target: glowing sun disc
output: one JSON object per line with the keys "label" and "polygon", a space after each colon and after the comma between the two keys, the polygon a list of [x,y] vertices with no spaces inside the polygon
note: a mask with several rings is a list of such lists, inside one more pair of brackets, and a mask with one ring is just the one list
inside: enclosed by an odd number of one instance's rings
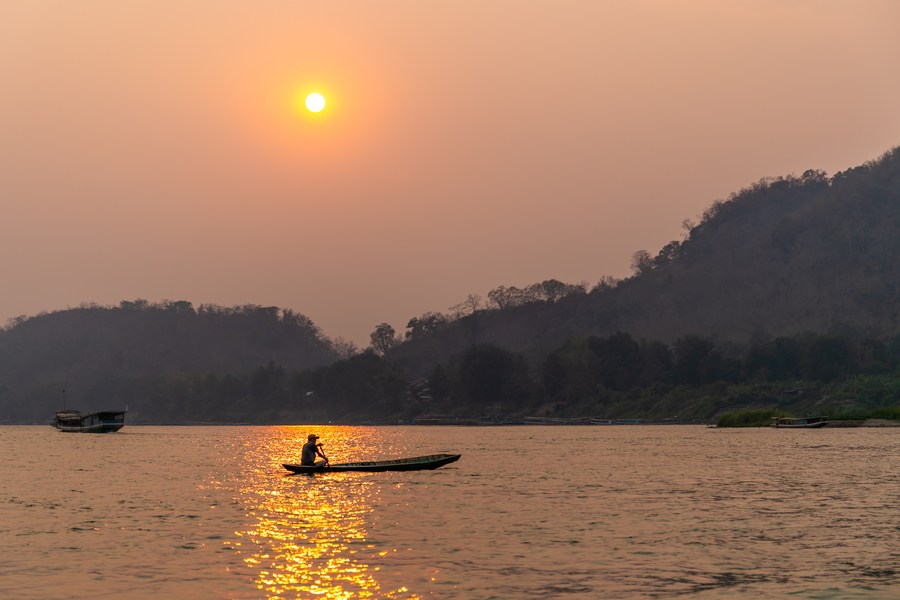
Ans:
{"label": "glowing sun disc", "polygon": [[305,104],[306,108],[311,112],[317,113],[323,110],[326,104],[325,99],[320,93],[311,93],[306,97]]}

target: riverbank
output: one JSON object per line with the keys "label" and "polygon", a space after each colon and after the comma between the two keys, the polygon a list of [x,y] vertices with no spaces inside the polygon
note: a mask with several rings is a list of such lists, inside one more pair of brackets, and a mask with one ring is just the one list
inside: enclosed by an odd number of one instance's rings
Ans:
{"label": "riverbank", "polygon": [[854,427],[900,427],[900,421],[884,419],[870,418],[869,419],[855,420],[845,420],[829,421],[828,427],[834,428],[835,427],[843,428]]}

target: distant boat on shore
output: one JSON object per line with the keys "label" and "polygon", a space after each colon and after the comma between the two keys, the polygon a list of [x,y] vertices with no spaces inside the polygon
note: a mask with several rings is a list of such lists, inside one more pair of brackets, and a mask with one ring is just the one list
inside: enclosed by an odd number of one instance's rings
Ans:
{"label": "distant boat on shore", "polygon": [[125,411],[104,411],[86,414],[73,410],[64,410],[56,413],[51,425],[60,431],[67,432],[102,433],[116,432],[124,426],[124,419]]}
{"label": "distant boat on shore", "polygon": [[772,426],[778,428],[820,428],[829,425],[828,418],[823,416],[817,416],[813,417],[772,417]]}

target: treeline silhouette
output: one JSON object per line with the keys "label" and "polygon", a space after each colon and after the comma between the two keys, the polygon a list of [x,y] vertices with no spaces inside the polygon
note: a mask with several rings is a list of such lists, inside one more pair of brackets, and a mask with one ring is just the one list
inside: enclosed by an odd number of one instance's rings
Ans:
{"label": "treeline silhouette", "polygon": [[[69,407],[93,410],[122,407],[133,399],[149,393],[140,391],[145,382],[149,391],[162,379],[178,380],[183,373],[242,374],[270,361],[294,370],[332,363],[340,357],[340,350],[310,319],[289,309],[249,305],[226,308],[214,305],[202,305],[196,309],[188,301],[168,301],[153,303],[138,299],[112,307],[90,305],[13,320],[0,333],[0,420],[7,422],[42,421],[65,404]],[[122,397],[112,393],[123,380],[134,388],[130,395]]]}
{"label": "treeline silhouette", "polygon": [[900,392],[897,364],[900,316],[900,148],[874,161],[829,177],[820,171],[763,180],[711,206],[696,223],[685,219],[683,238],[667,244],[655,255],[641,249],[632,255],[632,275],[622,280],[603,275],[594,286],[549,280],[522,287],[497,286],[483,299],[473,294],[444,313],[429,312],[409,320],[402,334],[385,322],[374,328],[371,349],[354,355],[352,344],[327,338],[307,317],[287,309],[251,305],[228,308],[173,300],[155,304],[140,300],[109,307],[92,305],[12,320],[0,334],[0,421],[45,422],[63,403],[86,410],[128,406],[137,422],[264,422],[396,420],[436,414],[475,416],[533,415],[708,419],[722,411],[740,407],[817,406],[827,403],[838,411],[897,402]]}
{"label": "treeline silhouette", "polygon": [[[131,423],[201,423],[412,422],[425,417],[501,420],[530,416],[567,418],[585,415],[604,419],[668,419],[708,422],[724,411],[753,407],[817,410],[834,416],[860,414],[895,404],[900,390],[900,337],[887,341],[808,333],[755,343],[743,348],[690,334],[670,344],[636,339],[622,331],[609,336],[572,339],[537,362],[530,362],[524,355],[489,344],[475,345],[445,365],[437,364],[427,376],[411,383],[395,363],[370,351],[320,367],[289,370],[273,361],[243,373],[169,372],[137,377],[113,372],[95,382],[90,391],[93,397],[115,399],[129,405]],[[21,419],[33,418],[33,413],[11,411]]]}
{"label": "treeline silhouette", "polygon": [[407,382],[401,372],[373,353],[364,353],[334,363],[327,367],[290,371],[273,362],[243,373],[197,372],[172,372],[140,377],[131,377],[112,374],[96,382],[91,391],[91,397],[116,399],[118,408],[129,408],[128,423],[181,424],[208,424],[241,423],[265,424],[339,421],[396,420],[402,412],[402,403],[407,395]]}
{"label": "treeline silhouette", "polygon": [[[478,343],[490,343],[537,359],[571,337],[604,336],[623,330],[637,337],[668,342],[693,334],[740,343],[813,331],[858,337],[883,339],[900,334],[900,263],[900,149],[895,148],[878,159],[828,177],[823,171],[809,170],[800,175],[764,179],[710,206],[697,221],[684,220],[682,238],[665,244],[655,255],[641,249],[633,254],[631,276],[621,280],[603,275],[593,287],[581,284],[582,293],[568,293],[549,301],[481,303],[481,310],[464,310],[462,318],[430,319],[441,326],[411,329],[387,354],[410,372],[422,375],[434,366]],[[452,306],[448,318],[460,312]]]}
{"label": "treeline silhouette", "polygon": [[674,418],[708,420],[719,412],[737,406],[810,406],[823,403],[823,389],[833,395],[824,401],[830,410],[841,412],[896,404],[900,387],[900,337],[887,341],[808,333],[754,343],[744,347],[717,343],[713,338],[696,335],[683,336],[670,344],[657,341],[638,340],[623,331],[610,335],[572,339],[531,366],[525,356],[488,343],[474,346],[446,366],[438,364],[426,380],[427,390],[419,407],[434,413],[484,416],[525,415],[570,417],[587,415],[603,418]]}

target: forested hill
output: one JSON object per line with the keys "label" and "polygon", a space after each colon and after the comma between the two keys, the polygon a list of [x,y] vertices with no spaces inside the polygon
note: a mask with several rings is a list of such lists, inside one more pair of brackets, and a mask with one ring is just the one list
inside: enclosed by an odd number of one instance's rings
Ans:
{"label": "forested hill", "polygon": [[[69,407],[85,410],[123,408],[128,398],[113,392],[118,382],[149,380],[181,373],[245,374],[269,363],[295,370],[330,364],[339,357],[334,345],[307,317],[289,310],[254,305],[228,308],[204,305],[197,309],[185,301],[154,303],[139,300],[134,302],[123,302],[117,307],[88,306],[17,319],[0,333],[0,421],[16,421],[48,418],[61,407],[65,389]],[[208,417],[215,419],[215,410]]]}
{"label": "forested hill", "polygon": [[542,355],[572,337],[627,332],[636,337],[669,342],[689,333],[710,336],[723,341],[746,342],[809,331],[883,339],[900,333],[900,149],[894,149],[877,160],[830,176],[812,169],[799,176],[768,178],[711,205],[698,224],[685,223],[685,238],[668,243],[656,255],[642,250],[634,253],[633,276],[620,282],[605,278],[587,293],[569,295],[555,300],[491,306],[464,317],[444,320],[442,326],[426,335],[407,335],[407,341],[393,348],[388,355],[414,372],[422,372],[477,343],[487,342],[530,355]]}
{"label": "forested hill", "polygon": [[190,302],[124,302],[118,307],[89,306],[15,320],[0,332],[0,422],[46,422],[66,397],[69,407],[85,410],[130,407],[129,422],[308,422],[385,420],[393,422],[431,413],[481,417],[602,415],[606,418],[710,418],[722,410],[745,406],[769,409],[784,404],[784,393],[797,394],[808,407],[842,396],[837,406],[883,407],[896,402],[900,385],[900,201],[900,148],[875,161],[829,176],[819,170],[764,180],[710,206],[698,223],[685,222],[685,235],[655,253],[635,251],[632,277],[619,281],[603,276],[596,285],[570,285],[551,279],[522,288],[501,286],[489,292],[487,303],[473,294],[446,314],[427,313],[410,320],[402,337],[384,322],[372,333],[372,351],[349,357],[348,345],[329,340],[306,316],[273,307],[193,307]]}

